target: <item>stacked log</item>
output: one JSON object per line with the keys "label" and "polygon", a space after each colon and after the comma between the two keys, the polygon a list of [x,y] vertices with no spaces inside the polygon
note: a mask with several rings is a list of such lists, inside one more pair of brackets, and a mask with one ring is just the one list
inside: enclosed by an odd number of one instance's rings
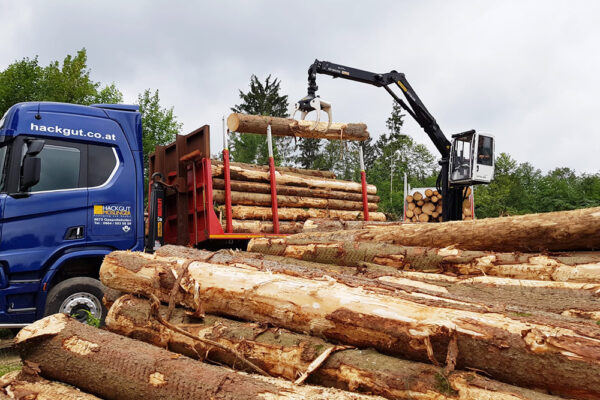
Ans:
{"label": "stacked log", "polygon": [[[313,218],[338,218],[345,221],[354,221],[363,220],[362,186],[358,183],[349,181],[337,180],[332,173],[326,171],[306,170],[288,167],[276,167],[278,213],[280,221],[280,233],[297,233],[302,231],[302,225],[297,222]],[[230,184],[232,205],[233,233],[273,233],[271,206],[271,192],[269,167],[238,163],[231,163],[230,170],[231,179]],[[217,210],[224,216],[225,188],[223,162],[212,161],[213,189],[213,199]],[[379,199],[374,185],[367,185],[367,197],[370,221],[385,221],[385,214],[377,212]],[[225,227],[226,221],[221,217],[222,226]]]}
{"label": "stacked log", "polygon": [[[412,222],[442,222],[442,213],[443,201],[442,194],[434,189],[426,189],[422,192],[416,191],[411,195],[407,195],[405,199],[406,208],[405,212],[406,220]],[[463,200],[462,209],[462,220],[473,220],[473,212],[469,196],[471,196],[471,188],[464,188],[464,194],[465,200]]]}
{"label": "stacked log", "polygon": [[[380,393],[389,398],[413,398],[434,399],[458,396],[458,389],[452,378],[453,369],[483,371],[491,378],[513,385],[537,389],[574,399],[591,399],[600,397],[600,328],[595,322],[546,309],[542,298],[520,303],[507,303],[507,308],[492,307],[475,294],[476,290],[463,291],[461,298],[454,282],[429,283],[398,276],[363,277],[334,272],[335,266],[323,266],[327,271],[298,260],[264,258],[257,254],[224,252],[214,253],[181,248],[167,248],[154,255],[116,251],[105,258],[100,277],[105,285],[124,292],[140,294],[189,309],[194,315],[213,314],[259,324],[243,337],[253,344],[271,326],[320,339],[331,354],[308,352],[305,362],[325,367],[313,378],[322,381],[332,366],[338,366],[334,385],[349,385],[340,375],[345,371],[355,378],[354,386],[369,389],[367,379],[385,379],[376,386],[382,390],[413,386],[391,383],[375,372],[397,371],[396,364],[386,364],[378,359],[358,360],[356,365],[376,364],[373,374],[366,370],[359,371],[339,359],[354,350],[335,346],[353,346],[360,350],[372,348],[392,359],[411,360],[399,374],[412,377],[423,363],[436,367],[446,387],[424,385],[425,393]],[[243,350],[248,344],[235,345],[236,328],[221,320],[222,328],[215,328],[214,321],[207,326],[181,321],[177,325],[193,329],[192,339],[202,341],[207,337]],[[136,318],[124,317],[119,324],[134,335],[152,341],[162,338],[162,345],[184,348],[181,337],[152,333],[154,324],[135,322]],[[545,395],[533,391],[525,394],[513,386],[513,394],[484,392],[469,398],[502,398],[519,399]],[[268,360],[268,356],[255,356],[267,347],[282,352],[281,342],[248,350],[247,356]],[[497,292],[506,291],[505,301],[516,296],[499,281],[494,283]],[[571,294],[579,290],[594,293],[584,286],[566,285]],[[298,370],[284,362],[279,369],[293,375]],[[544,288],[549,291],[562,289],[559,284],[548,282]],[[165,318],[155,316],[162,325],[173,327]],[[170,329],[175,331],[189,337],[185,329]],[[137,321],[149,321],[143,312]],[[133,302],[131,298],[114,304]],[[149,307],[138,305],[133,311]],[[197,347],[198,354],[204,354],[201,347]],[[326,360],[337,361],[323,366]],[[120,315],[132,315],[123,310]],[[340,358],[330,359],[334,353]]]}
{"label": "stacked log", "polygon": [[[143,342],[82,324],[64,314],[55,314],[38,321],[23,329],[15,339],[24,363],[32,366],[42,377],[65,383],[108,400],[128,400],[233,399],[275,399],[288,400],[329,398],[354,400],[376,398],[348,392],[305,385],[295,385],[286,380],[247,374],[220,367],[208,365]],[[35,396],[33,391],[15,398],[22,399],[70,399],[93,400],[93,396]]]}
{"label": "stacked log", "polygon": [[[234,366],[236,361],[223,349],[213,347],[192,337],[207,338],[240,352],[248,359],[273,376],[281,377],[293,381],[307,370],[312,362],[329,349],[338,349],[325,359],[321,365],[311,373],[307,381],[312,384],[342,388],[346,390],[358,390],[379,395],[389,399],[413,399],[460,400],[489,398],[534,399],[550,399],[554,397],[515,387],[488,379],[471,372],[450,371],[445,376],[435,366],[384,355],[372,349],[341,348],[316,337],[294,333],[285,329],[264,327],[256,323],[242,322],[211,315],[201,319],[188,315],[180,308],[176,308],[168,322],[193,336],[171,330],[157,320],[152,311],[150,301],[129,295],[117,299],[107,318],[108,329],[125,336],[142,338],[147,342],[197,359],[206,353],[207,360],[223,365]],[[168,307],[162,306],[159,311],[163,319],[167,317]]]}

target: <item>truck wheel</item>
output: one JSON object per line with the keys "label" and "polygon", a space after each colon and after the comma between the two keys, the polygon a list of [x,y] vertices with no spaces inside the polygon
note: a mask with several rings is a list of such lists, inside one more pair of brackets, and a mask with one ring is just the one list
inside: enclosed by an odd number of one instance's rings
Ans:
{"label": "truck wheel", "polygon": [[102,302],[105,287],[99,280],[87,277],[77,277],[62,281],[52,288],[48,294],[45,310],[45,316],[57,313],[64,313],[71,316],[84,323],[88,321],[88,311],[94,318],[99,319],[102,326],[107,313],[107,311]]}

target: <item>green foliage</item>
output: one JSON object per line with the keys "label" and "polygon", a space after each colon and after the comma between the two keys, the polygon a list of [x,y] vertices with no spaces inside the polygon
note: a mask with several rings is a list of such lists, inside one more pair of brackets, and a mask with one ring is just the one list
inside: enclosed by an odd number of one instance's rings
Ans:
{"label": "green foliage", "polygon": [[435,162],[435,158],[424,145],[418,144],[409,136],[402,133],[403,122],[405,117],[400,106],[394,101],[391,114],[386,123],[388,134],[382,134],[373,146],[364,153],[369,154],[369,158],[365,157],[365,162],[368,182],[377,186],[378,194],[381,198],[380,209],[389,214],[393,218],[398,218],[402,215],[404,198],[403,187],[404,174],[406,173],[408,181],[412,187],[434,186],[438,168]]}
{"label": "green foliage", "polygon": [[138,104],[141,115],[143,136],[142,137],[145,184],[144,186],[145,196],[147,199],[147,194],[149,178],[147,171],[149,154],[155,150],[155,146],[160,145],[166,145],[174,141],[182,126],[177,120],[173,108],[163,108],[160,103],[159,93],[158,89],[153,92],[148,88],[144,92],[138,95]]}
{"label": "green foliage", "polygon": [[[79,310],[78,311],[78,312],[82,312],[86,314],[86,319],[85,323],[90,326],[98,328],[100,327],[100,319],[94,316],[90,311],[83,309]],[[71,315],[72,318],[78,318],[78,316],[76,315]]]}
{"label": "green foliage", "polygon": [[[250,90],[246,93],[240,90],[238,95],[243,102],[231,108],[232,112],[259,115],[265,115],[279,117],[288,117],[287,111],[288,107],[288,96],[280,94],[280,80],[274,79],[269,75],[263,83],[253,74],[250,80]],[[249,163],[268,164],[268,149],[265,135],[243,134],[231,133],[229,147],[233,161]],[[290,160],[292,144],[292,138],[273,137],[273,149],[275,162],[278,166],[283,160]]]}
{"label": "green foliage", "polygon": [[144,92],[138,95],[138,104],[142,118],[143,140],[144,164],[146,167],[148,163],[148,155],[155,150],[155,145],[165,145],[174,141],[176,136],[181,128],[182,124],[177,121],[173,108],[163,108],[160,103],[159,93],[158,89],[153,92],[147,88]]}
{"label": "green foliage", "polygon": [[1,377],[10,372],[16,371],[22,369],[22,364],[18,361],[11,361],[13,362],[4,363],[0,363],[0,377]]}
{"label": "green foliage", "polygon": [[596,206],[600,206],[600,174],[588,174],[578,175],[574,170],[567,168],[558,168],[545,174],[528,163],[519,163],[504,152],[496,158],[495,176],[491,184],[476,187],[475,196],[476,216],[480,218],[566,210]]}
{"label": "green foliage", "polygon": [[435,374],[436,386],[439,391],[443,394],[449,395],[451,396],[455,396],[459,393],[454,389],[453,389],[449,381],[445,375],[443,369]]}
{"label": "green foliage", "polygon": [[87,66],[87,58],[86,49],[81,49],[75,56],[67,55],[61,64],[57,61],[52,61],[48,66],[40,66],[37,56],[31,59],[27,58],[13,62],[4,70],[0,72],[0,116],[14,104],[27,101],[50,101],[80,104],[105,103],[117,103],[122,102],[123,96],[114,84],[102,87],[100,83],[93,81],[90,77],[90,70]]}

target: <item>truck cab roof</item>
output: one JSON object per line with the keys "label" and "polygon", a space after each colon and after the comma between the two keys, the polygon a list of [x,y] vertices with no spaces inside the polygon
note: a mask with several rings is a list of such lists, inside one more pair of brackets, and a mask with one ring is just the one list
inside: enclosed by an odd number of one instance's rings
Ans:
{"label": "truck cab roof", "polygon": [[97,121],[99,129],[108,124],[109,120],[116,122],[121,128],[132,151],[142,151],[141,117],[138,105],[108,104],[96,104],[91,106],[53,102],[24,102],[13,105],[0,120],[0,137],[4,139],[21,134],[31,132],[30,124],[47,122],[55,123],[60,120],[69,121],[69,124],[78,125],[78,121],[85,125],[89,125],[90,117]]}

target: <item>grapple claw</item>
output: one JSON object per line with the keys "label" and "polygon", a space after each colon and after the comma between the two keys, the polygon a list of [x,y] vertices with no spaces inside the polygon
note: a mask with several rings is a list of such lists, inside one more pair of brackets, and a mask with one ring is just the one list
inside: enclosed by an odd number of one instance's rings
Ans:
{"label": "grapple claw", "polygon": [[321,99],[320,97],[312,97],[307,96],[295,104],[295,108],[292,117],[293,119],[296,114],[299,110],[301,113],[301,120],[305,120],[306,117],[310,112],[315,111],[317,112],[315,123],[311,128],[311,130],[318,130],[318,125],[320,121],[320,112],[323,111],[327,113],[328,117],[328,122],[327,126],[324,131],[327,131],[331,125],[332,121],[331,103]]}

